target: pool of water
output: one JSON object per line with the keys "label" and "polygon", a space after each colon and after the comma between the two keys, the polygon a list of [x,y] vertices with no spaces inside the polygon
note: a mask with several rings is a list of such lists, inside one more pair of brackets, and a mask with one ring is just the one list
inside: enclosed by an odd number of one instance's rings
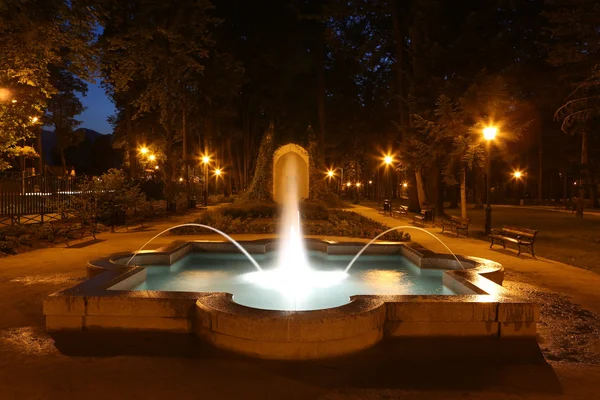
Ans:
{"label": "pool of water", "polygon": [[[369,294],[442,295],[451,295],[456,294],[442,284],[443,271],[420,269],[400,255],[362,255],[354,264],[346,276],[343,272],[353,256],[337,255],[330,255],[318,252],[308,252],[308,259],[312,272],[299,276],[284,276],[284,282],[278,279],[266,281],[243,254],[191,253],[171,265],[155,265],[147,266],[147,280],[133,288],[133,290],[148,290],[202,292],[223,292],[232,293],[234,302],[255,308],[277,310],[311,310],[335,307],[348,303],[351,295]],[[278,255],[274,253],[252,255],[265,271],[273,273]]]}

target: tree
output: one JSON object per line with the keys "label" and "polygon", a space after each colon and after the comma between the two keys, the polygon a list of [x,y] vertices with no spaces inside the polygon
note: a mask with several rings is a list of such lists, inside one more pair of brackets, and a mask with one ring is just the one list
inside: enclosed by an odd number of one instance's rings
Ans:
{"label": "tree", "polygon": [[570,135],[578,134],[581,138],[581,168],[585,179],[581,179],[579,198],[577,208],[577,217],[583,217],[583,205],[586,186],[590,187],[590,196],[595,203],[594,178],[590,175],[589,164],[589,134],[594,131],[593,126],[600,115],[600,95],[598,78],[600,78],[600,44],[598,40],[598,31],[600,27],[600,9],[596,2],[588,0],[577,0],[568,2],[563,0],[547,0],[547,10],[543,13],[549,22],[548,31],[548,41],[547,45],[549,49],[548,60],[551,64],[562,69],[563,74],[568,81],[572,83],[574,89],[567,97],[564,104],[558,108],[555,114],[555,119],[561,123],[561,130]]}
{"label": "tree", "polygon": [[67,170],[65,156],[65,150],[70,147],[76,145],[83,140],[83,133],[77,131],[77,127],[82,123],[74,118],[83,112],[85,108],[76,93],[84,95],[87,91],[87,84],[64,68],[51,68],[51,79],[52,83],[55,88],[55,93],[49,98],[45,119],[48,124],[54,126],[54,132],[57,138],[57,147],[63,168],[63,174],[67,174]]}
{"label": "tree", "polygon": [[[48,2],[37,2],[29,0],[4,0],[0,6],[0,89],[4,95],[0,95],[0,157],[21,152],[23,140],[35,136],[37,130],[32,129],[31,121],[36,118],[40,121],[48,100],[56,91],[50,79],[49,67],[63,65],[68,59],[69,71],[83,79],[90,79],[94,70],[93,49],[91,45],[93,38],[94,16],[89,11],[87,1],[77,2],[58,1]],[[0,170],[9,166],[6,162],[0,162]]]}

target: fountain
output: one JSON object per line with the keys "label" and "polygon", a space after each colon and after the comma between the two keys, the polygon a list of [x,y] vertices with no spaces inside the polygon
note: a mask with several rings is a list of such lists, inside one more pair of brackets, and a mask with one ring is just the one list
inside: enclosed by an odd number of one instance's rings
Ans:
{"label": "fountain", "polygon": [[[408,226],[390,228],[367,243],[303,239],[295,180],[289,178],[283,204],[281,230],[278,241],[267,239],[239,242],[217,229],[202,224],[183,224],[164,230],[135,252],[93,260],[88,263],[89,280],[49,296],[43,301],[48,331],[111,329],[195,334],[217,347],[261,358],[292,359],[313,359],[351,353],[373,345],[385,338],[420,336],[469,336],[534,337],[540,309],[502,288],[503,270],[502,265],[481,258],[456,256],[446,247],[451,255],[434,253],[414,243],[376,242],[386,233],[399,229],[417,229],[435,237],[430,231]],[[143,251],[151,241],[172,229],[186,226],[196,226],[221,234],[227,241],[192,240],[156,251]],[[290,161],[284,168],[292,174],[296,166]]]}

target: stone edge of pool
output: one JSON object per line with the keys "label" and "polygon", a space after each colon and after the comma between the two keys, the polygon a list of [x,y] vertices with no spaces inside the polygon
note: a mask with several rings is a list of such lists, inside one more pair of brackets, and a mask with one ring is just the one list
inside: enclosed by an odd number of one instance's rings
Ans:
{"label": "stone edge of pool", "polygon": [[[88,280],[44,298],[43,308],[47,331],[102,330],[151,331],[196,334],[216,347],[255,357],[275,359],[313,359],[331,357],[355,352],[370,347],[385,338],[405,337],[498,337],[503,339],[535,337],[540,307],[501,287],[505,271],[501,265],[490,260],[465,256],[457,256],[464,268],[450,255],[435,253],[415,243],[377,242],[367,249],[364,254],[402,254],[419,267],[444,269],[443,284],[459,294],[450,296],[422,295],[355,295],[348,304],[329,309],[294,312],[256,309],[235,303],[229,293],[142,291],[128,290],[146,279],[144,264],[171,264],[192,251],[238,252],[232,243],[221,241],[188,241],[174,243],[160,250],[139,252],[128,266],[124,265],[134,253],[122,253],[87,262]],[[306,239],[306,248],[333,254],[356,254],[365,243]],[[266,239],[240,242],[249,253],[262,253],[276,249],[277,241]]]}

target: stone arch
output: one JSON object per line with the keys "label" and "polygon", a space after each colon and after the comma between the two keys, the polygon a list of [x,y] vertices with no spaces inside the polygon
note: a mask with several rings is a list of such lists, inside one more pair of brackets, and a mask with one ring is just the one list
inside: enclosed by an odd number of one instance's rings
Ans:
{"label": "stone arch", "polygon": [[[275,202],[282,203],[290,185],[296,185],[298,201],[301,198],[308,198],[309,194],[309,154],[302,146],[290,143],[278,148],[273,155],[273,198]],[[288,161],[294,161],[297,169],[291,170],[288,166],[293,165]]]}

